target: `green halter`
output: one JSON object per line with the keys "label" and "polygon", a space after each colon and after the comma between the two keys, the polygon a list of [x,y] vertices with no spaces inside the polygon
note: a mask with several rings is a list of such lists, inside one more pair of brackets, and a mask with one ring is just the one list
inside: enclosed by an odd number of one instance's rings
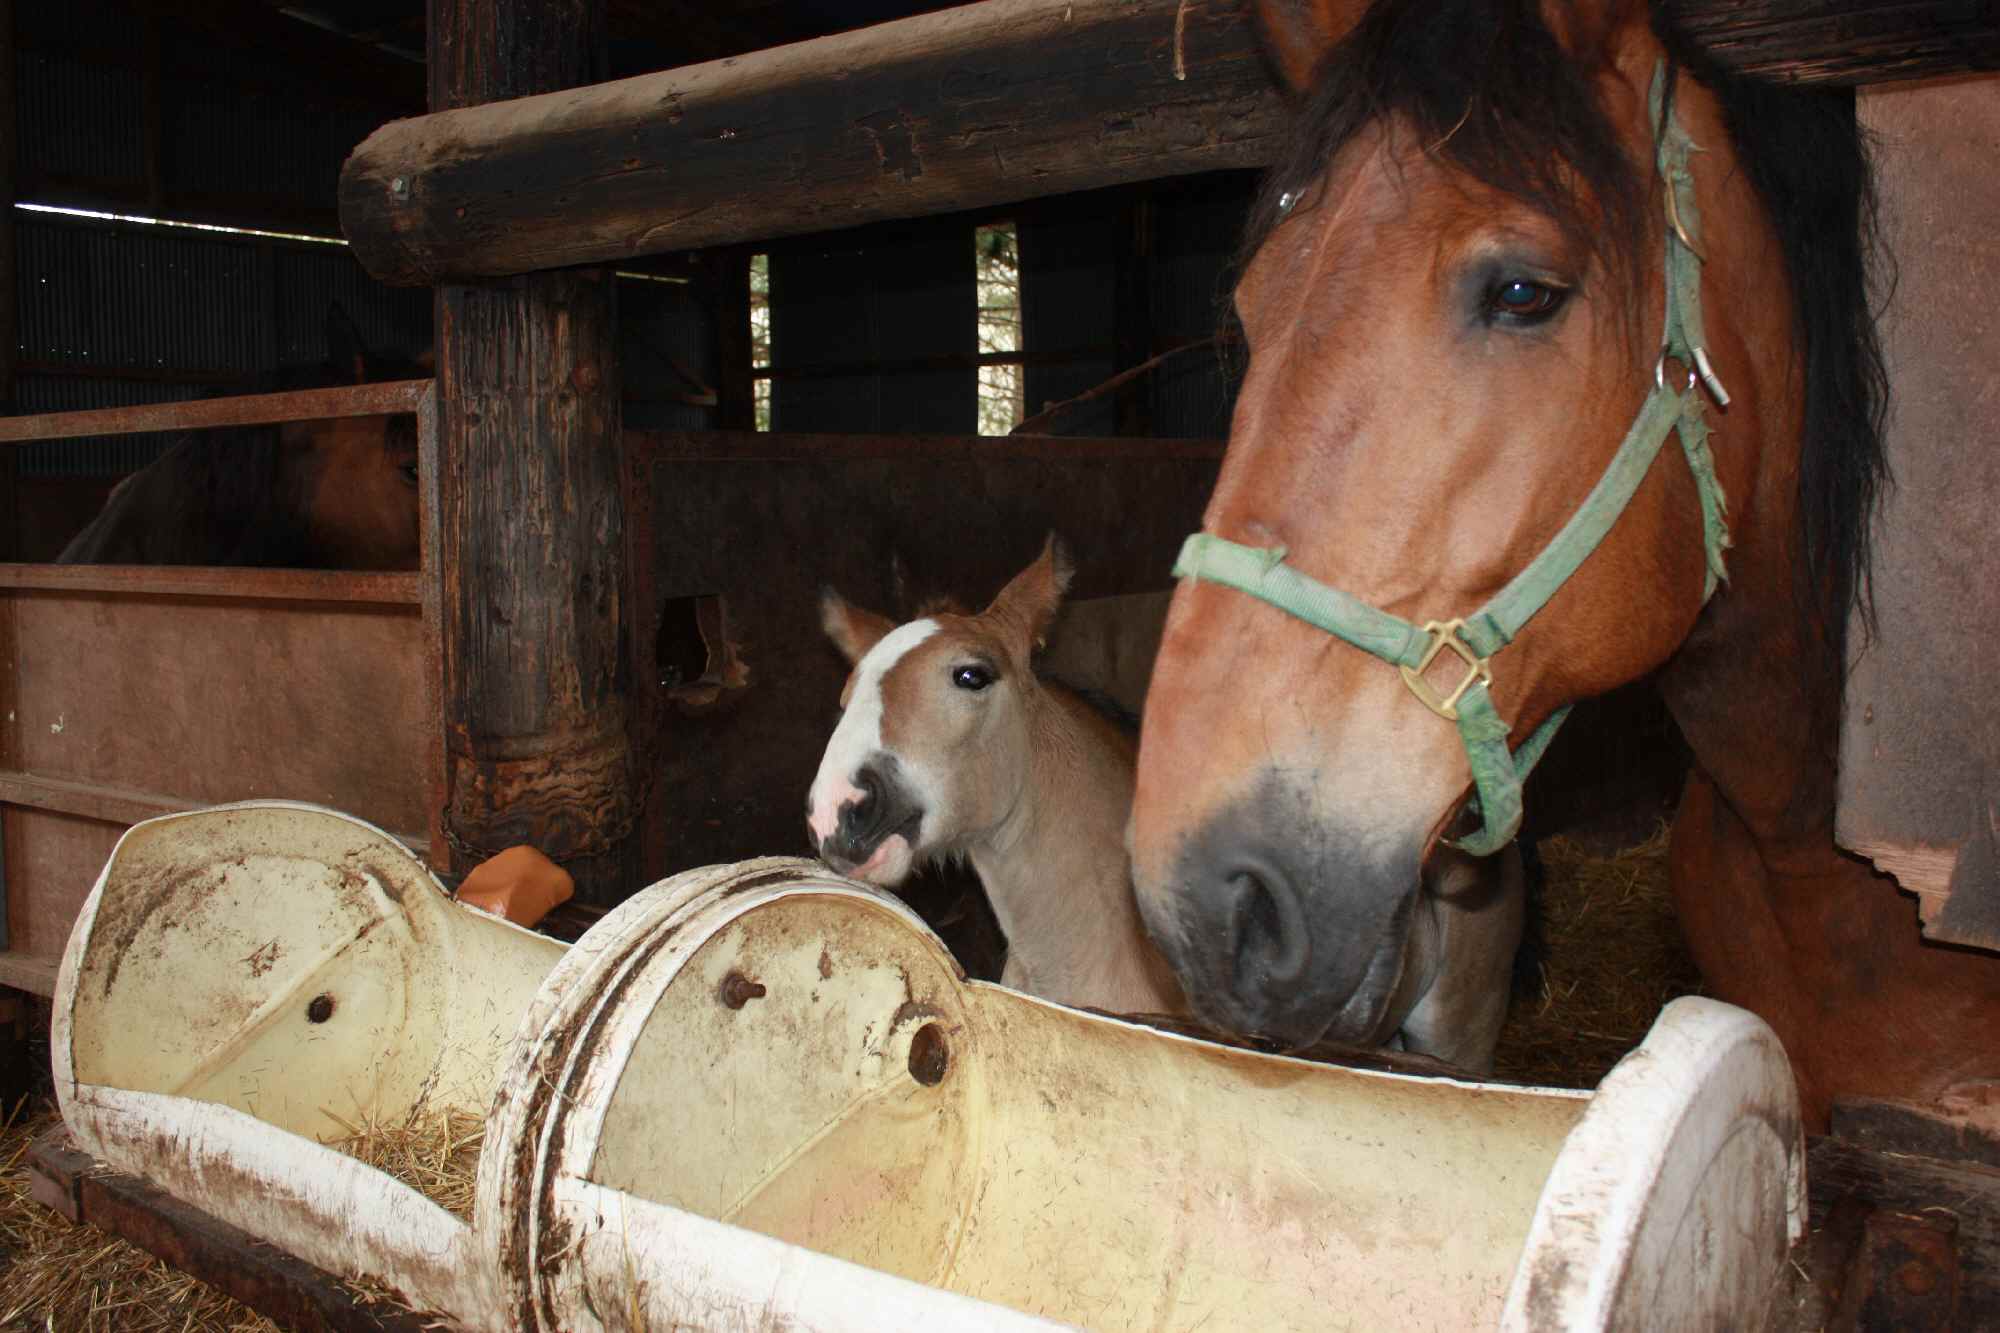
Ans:
{"label": "green halter", "polygon": [[[1405,683],[1424,705],[1456,724],[1469,760],[1482,827],[1453,844],[1476,857],[1492,854],[1514,837],[1522,819],[1522,784],[1569,712],[1567,704],[1544,721],[1515,753],[1508,750],[1509,725],[1499,717],[1490,697],[1491,658],[1517,635],[1606,536],[1631,500],[1670,433],[1677,433],[1699,492],[1706,560],[1704,602],[1726,575],[1723,553],[1729,544],[1724,497],[1716,475],[1696,381],[1697,373],[1722,407],[1729,399],[1708,362],[1700,305],[1700,257],[1695,240],[1699,222],[1688,160],[1695,147],[1678,120],[1665,109],[1666,77],[1664,68],[1656,70],[1650,97],[1658,170],[1665,185],[1665,328],[1652,388],[1602,477],[1574,515],[1538,556],[1483,607],[1463,617],[1415,625],[1318,581],[1285,563],[1286,548],[1253,548],[1199,531],[1186,539],[1173,573],[1241,590],[1399,668]],[[1461,659],[1467,670],[1455,688],[1441,696],[1424,676],[1437,657],[1447,650]],[[1689,368],[1686,386],[1669,388],[1664,371],[1670,358]]]}

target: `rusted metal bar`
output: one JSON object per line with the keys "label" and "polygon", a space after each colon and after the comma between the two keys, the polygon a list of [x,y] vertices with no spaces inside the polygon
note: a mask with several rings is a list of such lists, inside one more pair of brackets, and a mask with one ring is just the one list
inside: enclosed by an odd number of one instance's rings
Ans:
{"label": "rusted metal bar", "polygon": [[19,443],[83,436],[206,429],[378,415],[413,413],[432,381],[424,379],[158,404],[0,418],[0,443]]}
{"label": "rusted metal bar", "polygon": [[180,1200],[142,1178],[110,1170],[71,1144],[67,1130],[59,1127],[41,1136],[29,1149],[27,1163],[33,1197],[74,1222],[90,1224],[128,1241],[297,1333],[414,1333],[433,1325],[422,1316],[384,1304],[365,1304],[339,1279]]}
{"label": "rusted metal bar", "polygon": [[152,817],[194,809],[195,804],[157,793],[136,791],[88,782],[44,777],[20,771],[0,771],[0,803],[40,809],[113,823],[129,825]]}
{"label": "rusted metal bar", "polygon": [[[19,770],[0,770],[0,803],[127,826],[156,817],[203,808],[206,803],[158,793],[84,781],[49,777]],[[428,840],[409,831],[392,831],[393,835],[420,854],[429,849]]]}
{"label": "rusted metal bar", "polygon": [[625,442],[635,467],[655,462],[830,462],[863,459],[992,459],[1101,460],[1221,459],[1225,444],[1223,440],[1091,437],[796,434],[740,431],[626,431]]}
{"label": "rusted metal bar", "polygon": [[428,725],[422,743],[422,761],[425,766],[426,860],[434,874],[448,875],[452,870],[450,849],[444,831],[449,794],[449,744],[445,726],[444,627],[444,564],[441,558],[440,514],[441,510],[438,391],[434,382],[423,396],[417,411],[422,563],[418,574],[423,625],[423,664],[424,716]]}
{"label": "rusted metal bar", "polygon": [[46,997],[53,997],[59,966],[58,960],[17,951],[0,951],[0,987],[7,987]]}
{"label": "rusted metal bar", "polygon": [[0,589],[158,597],[188,597],[287,602],[355,603],[416,607],[423,603],[419,575],[413,572],[335,571],[189,566],[71,565],[0,563]]}

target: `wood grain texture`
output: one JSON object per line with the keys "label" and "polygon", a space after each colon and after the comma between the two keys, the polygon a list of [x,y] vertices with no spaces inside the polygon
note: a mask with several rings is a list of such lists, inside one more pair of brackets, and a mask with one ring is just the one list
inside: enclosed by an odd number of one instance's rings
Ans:
{"label": "wood grain texture", "polygon": [[1738,72],[1784,82],[1833,86],[1858,85],[2000,69],[2000,7],[1987,0],[1667,0],[1665,8],[1672,22],[1720,65]]}
{"label": "wood grain texture", "polygon": [[[630,831],[633,806],[624,667],[623,518],[618,465],[620,417],[614,283],[606,270],[569,270],[479,286],[443,286],[437,292],[439,645],[447,795],[442,829],[454,873],[509,845],[530,843],[569,869],[583,889],[593,873],[576,859],[611,856]],[[587,82],[602,73],[602,0],[432,0],[431,89],[434,106],[456,106]]]}
{"label": "wood grain texture", "polygon": [[[342,226],[364,267],[392,284],[432,283],[799,234],[1267,161],[1282,119],[1282,106],[1234,0],[991,0],[721,61],[571,91],[394,122],[375,132],[347,161],[340,187]],[[527,89],[519,79],[495,81],[493,97],[518,96]]]}

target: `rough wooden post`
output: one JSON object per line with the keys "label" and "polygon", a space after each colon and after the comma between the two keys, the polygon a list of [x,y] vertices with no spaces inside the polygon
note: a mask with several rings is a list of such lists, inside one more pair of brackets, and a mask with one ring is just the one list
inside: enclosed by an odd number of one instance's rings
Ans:
{"label": "rough wooden post", "polygon": [[[443,574],[441,638],[447,791],[444,827],[454,873],[511,844],[529,842],[568,867],[585,900],[612,901],[631,888],[624,875],[637,794],[629,738],[623,517],[619,487],[620,402],[613,275],[607,270],[564,270],[474,287],[445,286],[435,294],[439,407],[439,558]],[[602,79],[605,47],[604,0],[429,0],[429,96],[433,111],[558,90]]]}

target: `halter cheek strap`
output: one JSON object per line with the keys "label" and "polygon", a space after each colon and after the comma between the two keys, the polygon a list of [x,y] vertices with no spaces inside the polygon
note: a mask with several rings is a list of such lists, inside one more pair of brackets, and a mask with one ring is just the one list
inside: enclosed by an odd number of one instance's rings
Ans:
{"label": "halter cheek strap", "polygon": [[[1204,532],[1187,537],[1173,573],[1241,590],[1398,668],[1407,687],[1433,712],[1455,723],[1469,760],[1481,827],[1453,844],[1474,856],[1491,855],[1516,836],[1523,814],[1522,784],[1569,713],[1567,704],[1549,716],[1515,752],[1508,749],[1509,728],[1490,699],[1491,662],[1596,549],[1626,508],[1670,434],[1677,434],[1700,496],[1705,554],[1704,602],[1726,576],[1724,553],[1729,544],[1724,496],[1715,474],[1701,398],[1693,389],[1698,375],[1722,407],[1729,399],[1708,362],[1700,306],[1699,221],[1688,160],[1695,146],[1666,106],[1667,74],[1656,68],[1650,99],[1658,170],[1665,188],[1665,326],[1652,388],[1601,478],[1569,521],[1534,559],[1483,607],[1462,617],[1416,625],[1318,581],[1285,563],[1286,549],[1245,546]],[[1427,679],[1432,666],[1448,651],[1466,668],[1454,689],[1441,695]],[[1670,386],[1664,374],[1669,358],[1691,368],[1685,385]]]}

